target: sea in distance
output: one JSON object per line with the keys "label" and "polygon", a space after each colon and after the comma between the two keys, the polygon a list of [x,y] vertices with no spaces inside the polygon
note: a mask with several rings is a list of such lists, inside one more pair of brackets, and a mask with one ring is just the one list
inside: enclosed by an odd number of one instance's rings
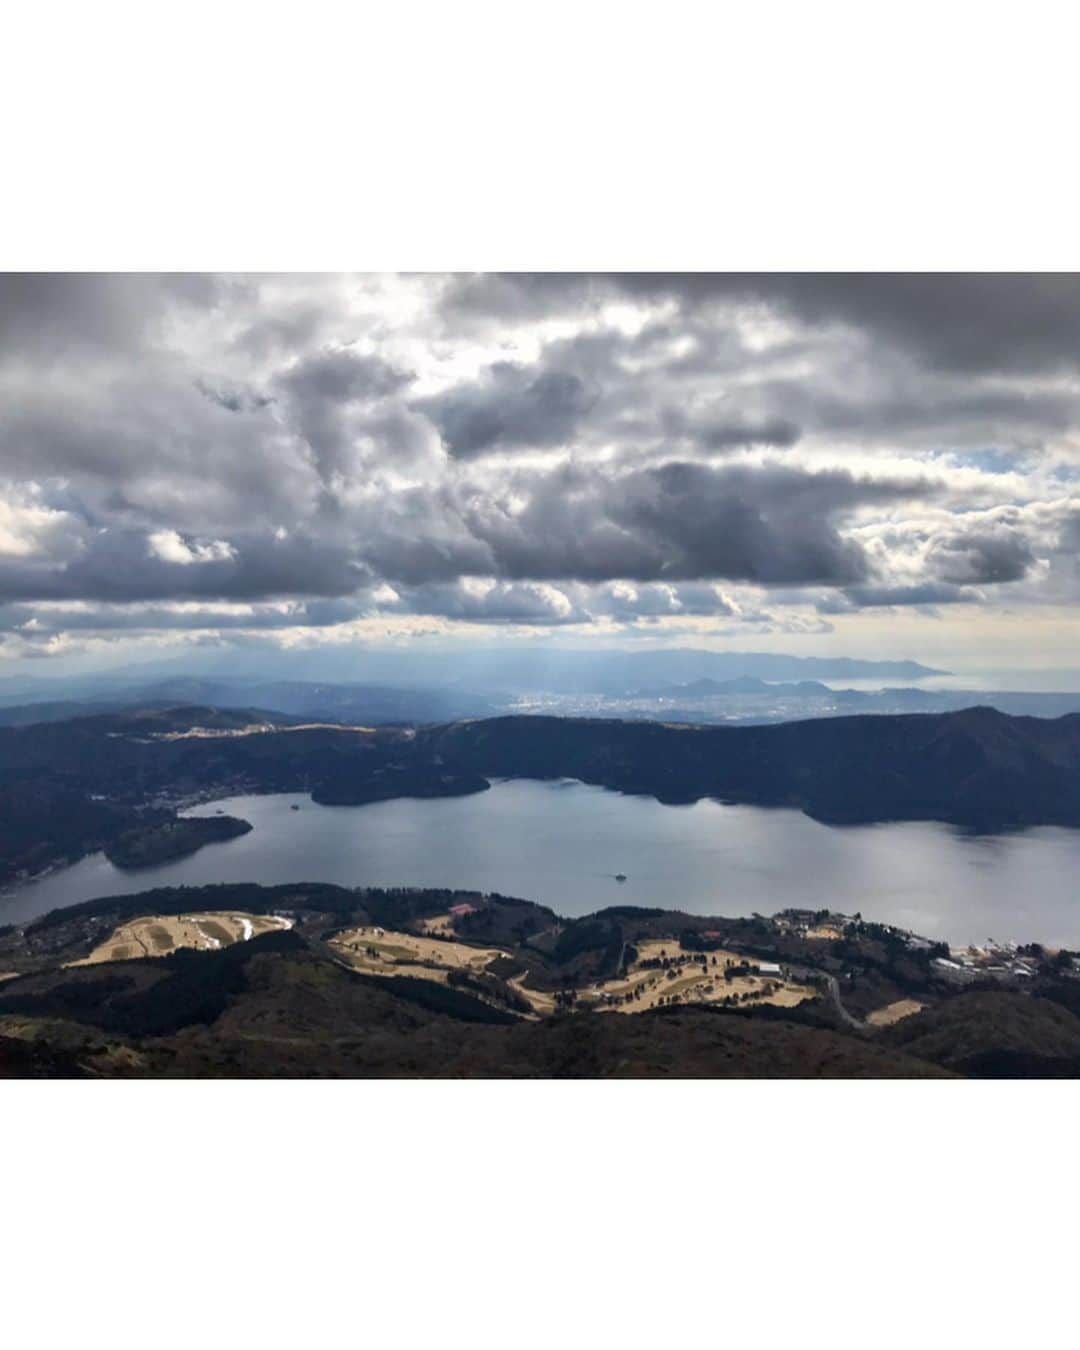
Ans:
{"label": "sea in distance", "polygon": [[706,799],[689,806],[665,806],[648,797],[628,796],[572,781],[509,780],[474,796],[426,800],[402,799],[355,807],[322,807],[300,793],[237,797],[202,805],[187,814],[227,813],[251,821],[252,832],[178,861],[134,871],[118,870],[99,853],[0,896],[0,923],[23,923],[52,909],[111,894],[126,894],[157,887],[245,881],[269,884],[319,880],[344,885],[443,887],[516,896],[546,904],[563,916],[578,916],[618,903],[730,916],[775,912],[786,907],[825,908],[897,925],[956,945],[995,939],[1080,947],[1080,831],[1044,827],[1006,835],[971,835],[931,821],[838,827],[821,824],[795,810],[724,805]]}

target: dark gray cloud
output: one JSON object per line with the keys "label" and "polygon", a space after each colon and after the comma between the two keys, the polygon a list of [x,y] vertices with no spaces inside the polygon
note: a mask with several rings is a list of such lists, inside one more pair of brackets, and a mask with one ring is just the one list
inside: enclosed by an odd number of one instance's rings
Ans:
{"label": "dark gray cloud", "polygon": [[196,386],[205,397],[227,411],[234,413],[256,412],[270,405],[273,401],[272,396],[236,387],[228,387],[214,388],[202,380],[196,380]]}
{"label": "dark gray cloud", "polygon": [[77,556],[63,564],[24,558],[0,558],[0,601],[92,601],[118,603],[157,600],[260,600],[293,596],[349,596],[372,577],[353,552],[326,540],[294,535],[281,539],[270,536],[239,537],[234,541],[202,540],[167,531],[149,535],[134,530],[108,529],[90,533]]}
{"label": "dark gray cloud", "polygon": [[519,475],[514,484],[514,503],[469,484],[456,493],[419,489],[393,494],[392,508],[379,496],[358,512],[339,511],[335,534],[235,532],[219,540],[167,530],[148,533],[122,528],[84,529],[77,553],[66,559],[0,558],[0,600],[83,600],[122,602],[169,599],[259,600],[292,596],[346,596],[380,578],[415,586],[473,575],[510,582],[739,580],[762,585],[847,585],[867,579],[871,569],[862,547],[840,533],[840,524],[860,507],[927,495],[933,488],[920,481],[860,479],[841,471],[813,473],[776,464],[717,467],[676,461],[654,468],[614,474],[567,464],[555,472]]}
{"label": "dark gray cloud", "polygon": [[161,339],[163,325],[179,312],[210,308],[220,300],[224,283],[210,276],[182,274],[0,273],[0,349],[8,359],[43,361],[49,364],[67,359],[72,354],[136,353]]}
{"label": "dark gray cloud", "polygon": [[293,364],[279,376],[279,384],[303,405],[346,404],[384,397],[399,390],[414,378],[411,372],[401,370],[379,357],[343,349],[327,350]]}
{"label": "dark gray cloud", "polygon": [[331,474],[348,472],[362,428],[363,418],[357,415],[357,406],[373,404],[400,391],[412,381],[413,375],[374,355],[358,353],[347,349],[322,351],[291,366],[278,377],[275,385],[288,402],[294,424],[310,449],[324,482]]}
{"label": "dark gray cloud", "polygon": [[778,304],[810,325],[839,321],[902,346],[923,365],[973,373],[983,371],[1051,372],[1076,369],[1080,344],[1080,276],[1073,274],[818,274],[760,275],[735,284],[734,293]]}
{"label": "dark gray cloud", "polygon": [[950,534],[934,540],[929,551],[927,561],[931,570],[945,582],[960,586],[1006,583],[1017,581],[1025,577],[1036,561],[1030,541],[1018,530],[1002,525],[995,527],[979,527]]}
{"label": "dark gray cloud", "polygon": [[933,582],[925,582],[914,585],[902,586],[864,586],[850,587],[829,601],[819,601],[817,607],[821,613],[840,613],[852,609],[904,606],[928,608],[944,605],[976,603],[982,598],[979,594],[961,585]]}
{"label": "dark gray cloud", "polygon": [[[903,443],[919,449],[1031,451],[1068,432],[1080,419],[1080,392],[1075,379],[1080,360],[1080,277],[1059,275],[779,274],[640,274],[593,276],[515,274],[494,278],[464,278],[448,287],[441,300],[448,323],[464,315],[475,325],[490,304],[490,324],[528,323],[537,316],[591,321],[621,298],[657,314],[638,334],[594,333],[556,343],[565,369],[575,371],[591,343],[593,360],[603,355],[601,394],[590,417],[641,438],[666,393],[693,394],[715,382],[732,382],[734,424],[800,428],[803,433],[872,444]],[[778,319],[790,326],[764,344],[749,339],[749,330]],[[664,340],[682,344],[663,356]]]}
{"label": "dark gray cloud", "polygon": [[763,585],[847,585],[867,578],[871,566],[860,546],[840,533],[839,524],[860,507],[933,494],[933,485],[923,481],[858,478],[844,471],[811,472],[774,463],[757,466],[716,466],[672,461],[658,467],[614,475],[569,464],[516,485],[530,493],[524,505],[512,511],[493,499],[474,503],[464,515],[471,534],[489,547],[493,574],[518,578],[670,580],[731,579]]}
{"label": "dark gray cloud", "polygon": [[435,422],[452,456],[467,458],[495,450],[560,446],[570,441],[596,398],[581,378],[570,371],[554,369],[534,370],[516,363],[502,362],[491,365],[482,380],[453,388],[416,406]]}
{"label": "dark gray cloud", "polygon": [[728,578],[766,585],[845,584],[866,578],[870,566],[858,545],[838,534],[837,521],[860,506],[924,494],[929,490],[926,484],[864,480],[842,472],[811,473],[778,465],[716,469],[676,461],[631,477],[607,508],[612,518],[633,534],[656,544],[665,555],[660,571],[663,576]]}
{"label": "dark gray cloud", "polygon": [[753,422],[712,413],[693,415],[678,407],[666,407],[661,410],[659,420],[664,437],[689,441],[703,450],[719,452],[756,445],[775,447],[790,447],[800,439],[801,429],[792,422],[781,418]]}
{"label": "dark gray cloud", "polygon": [[771,306],[811,326],[843,324],[913,352],[924,365],[967,372],[1076,370],[1080,348],[1080,274],[1072,273],[640,273],[585,277],[565,274],[509,274],[494,278],[461,278],[449,287],[443,299],[444,312],[520,320],[599,304],[605,289],[647,302],[667,297],[693,311],[719,301]]}

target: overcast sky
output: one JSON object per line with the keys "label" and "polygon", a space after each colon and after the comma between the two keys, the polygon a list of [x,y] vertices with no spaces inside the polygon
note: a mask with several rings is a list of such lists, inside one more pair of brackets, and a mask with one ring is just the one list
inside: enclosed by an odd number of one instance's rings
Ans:
{"label": "overcast sky", "polygon": [[1080,526],[1080,279],[1057,276],[546,275],[532,276],[6,276],[0,280],[0,657],[51,657],[37,668],[60,674],[72,656],[154,659],[192,644],[533,640],[681,645],[917,658],[963,670],[991,666],[1077,666]]}

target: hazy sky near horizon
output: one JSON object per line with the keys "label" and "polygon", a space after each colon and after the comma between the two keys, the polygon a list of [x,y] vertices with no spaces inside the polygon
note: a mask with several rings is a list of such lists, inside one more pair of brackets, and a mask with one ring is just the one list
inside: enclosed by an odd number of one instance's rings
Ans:
{"label": "hazy sky near horizon", "polygon": [[151,659],[196,644],[501,641],[637,642],[919,659],[957,669],[1075,666],[1080,575],[1080,277],[1068,275],[140,275],[0,276],[0,656],[60,673],[69,661]]}

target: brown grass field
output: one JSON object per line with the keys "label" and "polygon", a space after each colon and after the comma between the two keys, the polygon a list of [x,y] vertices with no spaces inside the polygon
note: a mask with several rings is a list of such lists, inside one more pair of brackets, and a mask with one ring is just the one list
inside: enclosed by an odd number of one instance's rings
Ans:
{"label": "brown grass field", "polygon": [[[452,932],[449,915],[421,921],[424,932],[417,934],[369,926],[342,931],[330,943],[348,965],[362,973],[385,977],[408,976],[445,984],[449,970],[461,970],[482,974],[493,960],[511,955],[503,949],[471,946],[457,941],[430,937],[431,933]],[[518,976],[506,982],[530,1002],[535,1016],[548,1016],[554,1012],[555,1002],[551,994],[531,989],[523,983],[524,976]]]}
{"label": "brown grass field", "polygon": [[[683,1004],[718,1002],[732,995],[747,1003],[792,1006],[814,995],[814,990],[783,979],[751,975],[725,980],[723,971],[726,964],[739,964],[744,958],[726,950],[709,954],[710,965],[704,968],[688,959],[675,938],[646,940],[639,944],[637,957],[624,978],[599,982],[578,992],[576,1001],[579,1007],[627,1013],[643,1012],[674,999]],[[482,973],[494,959],[511,954],[501,949],[478,947],[429,935],[450,931],[447,915],[422,921],[423,932],[415,934],[370,926],[343,931],[331,943],[350,967],[368,974],[384,976],[407,975],[445,983],[448,970],[459,969]],[[528,1000],[536,1016],[552,1016],[556,1007],[554,994],[530,988],[524,974],[512,977],[507,983]],[[642,968],[641,962],[666,957],[678,963],[673,979],[664,969]],[[639,991],[640,995],[627,1002],[625,995]],[[715,955],[717,967],[710,964]]]}
{"label": "brown grass field", "polygon": [[530,988],[524,982],[527,977],[523,974],[511,978],[508,983],[511,987],[528,1000],[536,1014],[541,1017],[551,1016],[554,1012],[556,1006],[554,994]]}
{"label": "brown grass field", "polygon": [[904,999],[889,1004],[870,1013],[866,1019],[869,1024],[875,1026],[890,1026],[903,1019],[921,1011],[925,1005],[911,999]]}
{"label": "brown grass field", "polygon": [[[482,972],[492,960],[509,954],[501,949],[475,947],[452,940],[445,940],[410,933],[368,926],[344,931],[336,936],[331,943],[355,968],[376,974],[425,973],[437,968],[445,979],[446,970],[459,969]],[[404,971],[403,966],[418,967],[417,971]]]}
{"label": "brown grass field", "polygon": [[452,938],[454,933],[453,924],[453,917],[449,914],[444,914],[419,921],[422,933],[430,935],[440,935]]}
{"label": "brown grass field", "polygon": [[86,957],[69,965],[80,966],[166,955],[176,949],[215,950],[252,937],[291,926],[290,920],[272,916],[222,912],[174,916],[143,917],[121,925]]}
{"label": "brown grass field", "polygon": [[[745,1002],[789,1007],[815,995],[814,990],[787,980],[754,975],[740,976],[727,981],[722,973],[727,964],[739,965],[745,958],[724,949],[708,953],[710,964],[706,967],[688,960],[675,940],[655,939],[639,943],[637,960],[631,965],[625,979],[603,981],[581,992],[578,999],[603,1011],[630,1013],[646,1011],[674,998],[681,1004],[722,1002],[726,997],[734,996]],[[678,963],[673,979],[665,969],[642,968],[642,962],[667,956]],[[639,991],[641,996],[625,1002],[625,994]]]}
{"label": "brown grass field", "polygon": [[[600,981],[577,992],[578,1007],[622,1013],[641,1012],[674,1002],[683,1005],[720,1002],[734,995],[741,1003],[793,1006],[815,992],[782,977],[749,974],[725,980],[725,966],[740,964],[745,958],[731,951],[708,952],[708,966],[703,966],[681,950],[676,938],[642,940],[636,958],[623,978]],[[483,974],[493,961],[513,955],[502,948],[473,946],[454,939],[450,915],[423,920],[417,933],[370,926],[348,929],[336,935],[329,943],[343,963],[362,973],[384,977],[409,976],[445,984],[451,970]],[[291,924],[279,917],[226,912],[202,912],[185,915],[143,917],[119,926],[84,959],[69,964],[77,966],[161,956],[181,948],[212,951]],[[529,1002],[534,1016],[549,1017],[556,1011],[555,994],[529,987],[525,973],[506,982]],[[907,1000],[880,1010],[869,1019],[876,1025],[887,1025],[921,1006]],[[669,968],[643,968],[643,961],[669,959]]]}

